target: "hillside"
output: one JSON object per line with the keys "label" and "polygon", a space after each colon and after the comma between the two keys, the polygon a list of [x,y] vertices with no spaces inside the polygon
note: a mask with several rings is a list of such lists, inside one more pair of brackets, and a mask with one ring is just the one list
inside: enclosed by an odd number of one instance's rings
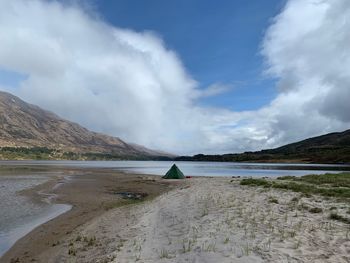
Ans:
{"label": "hillside", "polygon": [[25,102],[17,97],[5,92],[0,92],[0,148],[1,146],[0,158],[6,158],[10,152],[15,157],[19,154],[22,156],[28,153],[53,155],[76,159],[83,154],[88,159],[95,158],[99,159],[118,158],[133,158],[147,159],[160,156],[167,156],[166,154],[157,152],[140,146],[135,146],[127,143],[118,138],[90,131],[78,124],[63,119],[51,112],[44,110],[37,106],[29,104]]}
{"label": "hillside", "polygon": [[264,152],[276,154],[308,153],[316,152],[327,151],[341,150],[345,148],[350,148],[350,130],[347,130],[343,132],[332,133],[316,137],[311,138],[298,142],[286,145],[275,149],[267,150]]}
{"label": "hillside", "polygon": [[314,163],[350,163],[350,129],[343,132],[332,133],[316,137],[311,138],[298,142],[279,147],[278,148],[252,152],[248,152],[237,154],[209,155],[197,154],[199,155],[177,157],[176,160],[207,161],[222,161],[251,162],[291,162]]}

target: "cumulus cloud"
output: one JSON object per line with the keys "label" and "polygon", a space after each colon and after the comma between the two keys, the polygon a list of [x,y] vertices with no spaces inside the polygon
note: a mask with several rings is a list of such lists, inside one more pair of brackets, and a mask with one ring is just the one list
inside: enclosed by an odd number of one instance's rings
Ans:
{"label": "cumulus cloud", "polygon": [[257,111],[235,112],[223,109],[199,107],[196,103],[201,97],[216,95],[226,91],[231,87],[216,83],[204,90],[198,89],[199,84],[186,71],[176,53],[166,47],[161,38],[153,32],[137,32],[112,26],[80,7],[54,1],[34,0],[0,0],[0,68],[26,76],[15,90],[5,88],[28,101],[55,112],[63,117],[81,124],[93,130],[120,137],[125,140],[154,148],[177,153],[216,152],[238,152],[276,146],[306,137],[349,127],[350,117],[350,103],[346,102],[350,94],[350,54],[348,46],[350,38],[350,3],[346,0],[290,0],[268,29],[262,44],[262,54],[266,58],[267,68],[266,73],[279,79],[278,86],[279,94],[270,104]]}
{"label": "cumulus cloud", "polygon": [[[211,116],[208,120],[206,110],[198,108],[194,105],[194,100],[209,93],[222,91],[223,87],[210,88],[202,93],[197,87],[197,83],[188,75],[176,53],[166,48],[161,38],[151,32],[138,32],[114,27],[88,14],[80,8],[53,1],[30,1],[16,0],[12,1],[0,1],[0,65],[3,69],[15,71],[29,76],[14,93],[31,102],[53,111],[66,118],[77,122],[91,129],[121,137],[126,140],[152,147],[177,152],[201,146],[201,140],[205,140],[210,125],[216,126],[216,116]],[[221,113],[217,113],[219,119],[223,118]]]}
{"label": "cumulus cloud", "polygon": [[266,57],[268,66],[267,73],[279,79],[278,86],[280,93],[269,107],[275,123],[271,126],[274,138],[280,138],[280,142],[291,141],[305,137],[348,128],[350,127],[350,104],[347,100],[350,96],[350,50],[349,46],[350,34],[350,2],[345,0],[324,0],[320,1],[310,0],[289,0],[282,11],[274,20],[267,32],[262,47],[262,53]]}

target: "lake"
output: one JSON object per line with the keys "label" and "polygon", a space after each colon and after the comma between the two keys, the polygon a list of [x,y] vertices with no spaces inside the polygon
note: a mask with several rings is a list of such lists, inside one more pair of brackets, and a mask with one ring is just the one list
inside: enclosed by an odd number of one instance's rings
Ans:
{"label": "lake", "polygon": [[245,163],[223,162],[183,162],[161,161],[0,161],[0,166],[42,166],[65,167],[90,168],[105,168],[133,173],[164,175],[174,162],[182,170],[185,175],[198,176],[230,176],[273,177],[287,175],[291,175],[300,176],[308,174],[320,174],[328,172],[335,173],[333,172],[350,171],[350,165],[306,164],[286,164],[278,163],[274,164],[258,163]]}

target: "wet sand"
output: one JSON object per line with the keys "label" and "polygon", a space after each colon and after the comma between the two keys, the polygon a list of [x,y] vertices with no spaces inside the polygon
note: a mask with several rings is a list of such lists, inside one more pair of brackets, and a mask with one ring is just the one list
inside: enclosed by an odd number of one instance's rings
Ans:
{"label": "wet sand", "polygon": [[126,204],[131,201],[124,200],[117,192],[129,192],[144,193],[147,195],[146,199],[150,199],[173,188],[176,184],[166,181],[161,180],[159,176],[148,176],[115,172],[104,169],[61,169],[62,175],[54,177],[47,182],[32,189],[23,191],[23,194],[29,196],[35,201],[39,202],[44,197],[51,198],[53,203],[68,204],[73,205],[71,210],[36,228],[27,235],[16,242],[14,246],[1,257],[0,262],[67,262],[61,260],[62,256],[59,252],[61,247],[65,247],[73,232],[80,226],[116,207]]}

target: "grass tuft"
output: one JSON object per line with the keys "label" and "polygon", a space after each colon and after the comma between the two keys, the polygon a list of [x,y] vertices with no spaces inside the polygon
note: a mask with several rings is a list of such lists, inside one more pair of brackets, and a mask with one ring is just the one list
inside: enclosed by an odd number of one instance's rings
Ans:
{"label": "grass tuft", "polygon": [[350,219],[342,216],[338,214],[333,212],[333,213],[330,214],[329,218],[333,220],[339,221],[347,224],[350,224]]}
{"label": "grass tuft", "polygon": [[323,212],[323,209],[318,207],[312,207],[314,208],[310,208],[309,211],[311,213],[319,213]]}
{"label": "grass tuft", "polygon": [[327,197],[346,198],[350,198],[350,173],[340,173],[338,174],[308,175],[300,177],[289,176],[279,177],[277,181],[270,181],[263,179],[256,179],[250,178],[241,180],[240,185],[247,185],[269,187],[273,188],[289,190],[302,193],[305,196],[309,197],[313,194],[318,194]]}

